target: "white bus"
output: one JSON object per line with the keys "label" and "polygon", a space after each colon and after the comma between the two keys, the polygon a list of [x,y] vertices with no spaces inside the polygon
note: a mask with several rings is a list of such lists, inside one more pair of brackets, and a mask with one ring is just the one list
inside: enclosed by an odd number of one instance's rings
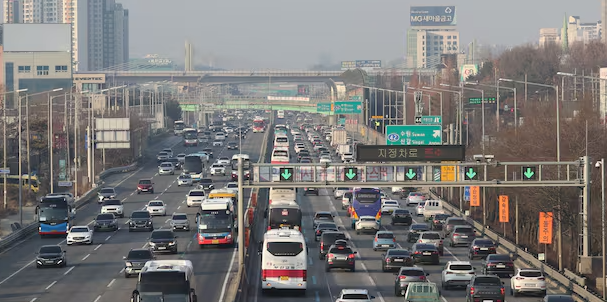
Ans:
{"label": "white bus", "polygon": [[302,233],[296,229],[271,229],[265,233],[263,242],[260,246],[261,262],[262,266],[261,269],[262,273],[261,282],[262,292],[266,293],[273,289],[301,290],[305,293],[307,286],[307,276],[308,252],[305,239]]}
{"label": "white bus", "polygon": [[193,265],[190,260],[154,260],[146,262],[139,276],[136,288],[132,293],[131,302],[162,301],[172,301],[197,302],[196,288],[197,284],[194,278],[195,277]]}
{"label": "white bus", "polygon": [[192,128],[185,128],[183,131],[184,143],[182,144],[186,147],[191,146],[198,146],[198,132],[196,129]]}
{"label": "white bus", "polygon": [[277,113],[277,118],[280,119],[284,119],[285,115],[285,111],[283,110],[278,110]]}
{"label": "white bus", "polygon": [[177,136],[182,135],[183,133],[183,131],[186,127],[185,123],[182,121],[175,121],[174,124],[174,135]]}
{"label": "white bus", "polygon": [[271,163],[274,164],[288,164],[290,160],[289,149],[288,147],[275,147],[272,152],[271,159]]}
{"label": "white bus", "polygon": [[289,148],[289,140],[287,136],[285,135],[276,135],[274,141],[274,148],[279,147],[284,147]]}

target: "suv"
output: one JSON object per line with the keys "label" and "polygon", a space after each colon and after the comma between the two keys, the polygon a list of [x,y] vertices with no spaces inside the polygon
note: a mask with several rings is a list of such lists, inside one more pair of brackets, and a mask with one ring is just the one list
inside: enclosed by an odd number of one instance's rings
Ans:
{"label": "suv", "polygon": [[458,245],[464,245],[468,246],[473,242],[476,237],[476,233],[471,226],[463,226],[459,225],[454,227],[452,232],[450,235],[450,247],[454,247]]}
{"label": "suv", "polygon": [[153,181],[150,179],[141,179],[138,181],[137,190],[137,194],[139,194],[143,192],[154,194]]}
{"label": "suv", "polygon": [[349,269],[351,272],[355,272],[355,255],[357,252],[352,250],[350,247],[341,245],[332,245],[328,250],[326,257],[325,266],[325,271],[328,272],[332,269],[335,268]]}
{"label": "suv", "polygon": [[124,218],[124,207],[122,201],[117,199],[107,199],[103,201],[101,211],[102,214],[108,213],[112,213],[119,217]]}
{"label": "suv", "polygon": [[394,284],[394,292],[395,296],[404,296],[404,295],[410,282],[428,282],[427,276],[430,275],[421,267],[401,267],[398,273],[395,273],[396,276]]}
{"label": "suv", "polygon": [[487,256],[487,258],[483,261],[481,265],[483,274],[494,274],[500,276],[504,275],[511,276],[515,274],[514,264],[512,260],[509,255],[505,254],[492,254]]}
{"label": "suv", "polygon": [[131,249],[126,257],[122,257],[125,262],[124,277],[128,278],[132,275],[138,274],[142,269],[147,261],[155,260],[156,258],[151,250],[146,248],[141,249]]}
{"label": "suv", "polygon": [[172,230],[163,229],[159,229],[152,232],[148,242],[150,249],[156,252],[167,252],[175,254],[178,252],[178,246],[177,237]]}
{"label": "suv", "polygon": [[94,222],[94,231],[107,230],[112,231],[116,231],[118,230],[118,226],[117,221],[114,214],[112,213],[103,213],[97,215]]}
{"label": "suv", "polygon": [[319,192],[318,188],[308,187],[309,188],[304,188],[304,196],[310,195],[314,195],[319,196]]}
{"label": "suv", "polygon": [[447,290],[451,287],[460,286],[467,286],[472,278],[475,274],[475,270],[471,262],[467,261],[449,261],[446,265],[442,272],[441,285],[443,289]]}
{"label": "suv", "polygon": [[475,275],[471,280],[466,289],[466,301],[505,301],[505,290],[504,285],[499,276],[495,275]]}
{"label": "suv", "polygon": [[338,240],[347,240],[347,239],[346,235],[342,232],[328,231],[327,232],[323,232],[320,239],[319,252],[319,259],[323,261],[330,247]]}
{"label": "suv", "polygon": [[154,230],[154,228],[152,218],[149,212],[144,210],[139,210],[141,211],[136,211],[132,212],[129,222],[129,232],[131,232],[135,230],[144,229],[150,232]]}

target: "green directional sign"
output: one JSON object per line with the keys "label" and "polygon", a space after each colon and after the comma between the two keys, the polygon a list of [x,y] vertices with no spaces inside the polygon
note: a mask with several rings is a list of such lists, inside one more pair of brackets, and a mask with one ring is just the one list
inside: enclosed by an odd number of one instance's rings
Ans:
{"label": "green directional sign", "polygon": [[358,101],[338,101],[334,102],[334,113],[337,114],[353,114],[362,113],[362,102]]}
{"label": "green directional sign", "polygon": [[338,125],[345,125],[346,123],[346,118],[339,118],[338,121]]}
{"label": "green directional sign", "polygon": [[478,178],[478,168],[476,167],[465,167],[464,170],[465,180],[477,180]]}
{"label": "green directional sign", "polygon": [[415,168],[405,168],[405,174],[406,180],[415,181],[417,180],[417,172]]}
{"label": "green directional sign", "polygon": [[199,111],[199,105],[197,104],[180,104],[180,107],[182,111],[187,112],[194,112]]}
{"label": "green directional sign", "polygon": [[280,177],[280,181],[283,182],[293,182],[293,173],[294,169],[292,168],[279,168]]}
{"label": "green directional sign", "polygon": [[[468,103],[471,105],[480,105],[484,102],[481,102],[481,98],[479,97],[473,97],[468,99]],[[486,97],[483,99],[485,104],[496,104],[496,98],[494,97]]]}
{"label": "green directional sign", "polygon": [[536,167],[528,166],[523,166],[522,168],[522,172],[523,180],[536,180],[537,178]]}
{"label": "green directional sign", "polygon": [[416,116],[415,119],[415,124],[432,125],[441,125],[442,123],[442,117],[440,116]]}
{"label": "green directional sign", "polygon": [[386,128],[386,145],[442,145],[442,125],[388,125]]}
{"label": "green directional sign", "polygon": [[357,181],[358,179],[358,172],[357,168],[351,167],[347,167],[345,168],[344,169],[344,180],[349,181]]}
{"label": "green directional sign", "polygon": [[361,100],[361,96],[357,95],[353,95],[355,96],[350,96],[349,99],[352,100],[359,101]]}
{"label": "green directional sign", "polygon": [[326,112],[331,112],[331,103],[317,103],[317,112],[323,112],[328,113]]}

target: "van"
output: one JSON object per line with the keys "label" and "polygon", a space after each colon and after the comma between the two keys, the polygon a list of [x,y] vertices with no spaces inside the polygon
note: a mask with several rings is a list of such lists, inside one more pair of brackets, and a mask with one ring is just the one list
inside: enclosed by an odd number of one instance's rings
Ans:
{"label": "van", "polygon": [[423,212],[424,218],[426,221],[431,219],[434,215],[439,214],[443,214],[445,213],[443,207],[443,201],[441,200],[427,200],[425,203]]}

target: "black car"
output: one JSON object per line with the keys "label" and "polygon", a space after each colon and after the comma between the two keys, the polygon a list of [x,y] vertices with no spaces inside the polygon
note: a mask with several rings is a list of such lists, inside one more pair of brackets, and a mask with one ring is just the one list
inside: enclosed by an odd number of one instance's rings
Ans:
{"label": "black car", "polygon": [[431,222],[432,220],[431,226],[432,230],[442,230],[443,228],[444,223],[446,222],[447,218],[451,217],[450,215],[446,214],[437,214],[433,216]]}
{"label": "black car", "polygon": [[311,163],[313,162],[311,158],[310,157],[307,157],[303,158],[298,162],[303,163]]}
{"label": "black car", "polygon": [[327,253],[330,247],[338,240],[345,240],[347,239],[346,235],[342,232],[328,231],[324,231],[321,236],[320,240],[319,249],[319,260],[323,260]]}
{"label": "black car", "polygon": [[440,257],[439,252],[435,245],[431,244],[421,243],[417,243],[412,246],[411,250],[413,258],[414,263],[430,263],[436,265],[440,264]]}
{"label": "black car", "polygon": [[311,157],[310,153],[306,150],[302,150],[298,153],[297,157],[298,155],[298,161],[300,161],[304,158],[309,158]]}
{"label": "black car", "polygon": [[227,149],[230,150],[238,150],[239,148],[238,143],[234,142],[229,142],[227,145]]}
{"label": "black car", "polygon": [[396,209],[392,212],[391,217],[391,225],[403,224],[409,226],[413,223],[413,219],[411,214],[409,210],[405,209]]}
{"label": "black car", "polygon": [[386,272],[392,270],[399,269],[402,267],[408,267],[413,266],[413,260],[411,254],[411,252],[405,249],[388,249],[385,254],[382,254],[382,271]]}
{"label": "black car", "polygon": [[153,251],[158,252],[167,252],[175,254],[178,252],[178,246],[177,237],[172,230],[164,229],[160,229],[152,232],[151,236],[150,236],[148,244]]}
{"label": "black car", "polygon": [[66,267],[67,265],[66,252],[62,250],[62,248],[58,245],[44,245],[40,247],[37,253],[36,262],[36,267],[39,268],[52,266],[50,267]]}
{"label": "black car", "polygon": [[211,148],[204,148],[202,151],[209,155],[209,158],[214,158],[213,151],[213,149]]}
{"label": "black car", "polygon": [[210,191],[214,189],[215,189],[213,182],[213,180],[209,178],[202,178],[199,183],[197,187],[198,188],[206,191]]}
{"label": "black car", "polygon": [[164,162],[169,162],[173,164],[175,168],[175,170],[181,170],[182,168],[182,163],[180,162],[178,158],[169,158],[163,161]]}
{"label": "black car", "polygon": [[313,219],[313,228],[315,229],[319,223],[329,222],[333,222],[334,220],[334,216],[331,212],[325,211],[318,211],[320,212],[316,212]]}
{"label": "black car", "polygon": [[131,215],[129,222],[129,232],[142,229],[152,232],[154,228],[152,217],[148,211],[134,211]]}
{"label": "black car", "polygon": [[114,231],[118,230],[118,225],[116,217],[113,213],[104,213],[102,214],[98,214],[95,219],[94,224],[94,231],[99,231],[103,230],[110,231]]}
{"label": "black car", "polygon": [[314,195],[319,196],[319,189],[317,188],[311,187],[307,187],[309,188],[304,188],[304,196],[310,195]]}
{"label": "black car", "polygon": [[324,223],[319,223],[315,229],[315,241],[319,241],[323,233],[323,232],[328,231],[335,231],[335,232],[339,231],[339,230],[336,224],[332,222],[328,222]]}
{"label": "black car", "polygon": [[325,264],[325,271],[328,272],[332,269],[337,268],[348,269],[352,272],[355,272],[355,255],[357,252],[353,251],[350,247],[341,245],[337,246],[333,244],[329,249],[326,257]]}
{"label": "black car", "polygon": [[396,277],[394,285],[394,293],[396,297],[404,296],[409,284],[413,282],[428,282],[428,278],[426,277],[430,274],[425,272],[424,268],[415,266],[416,267],[402,267],[396,274],[395,272]]}
{"label": "black car", "polygon": [[147,261],[155,260],[156,258],[154,254],[150,249],[145,248],[143,249],[131,249],[127,256],[123,257],[125,262],[124,277],[128,278],[132,275],[138,274],[144,266]]}
{"label": "black car", "polygon": [[487,257],[482,263],[482,270],[483,274],[492,274],[500,276],[510,276],[515,274],[514,263],[508,254],[492,254],[487,256]]}
{"label": "black car", "polygon": [[505,301],[505,289],[504,285],[499,276],[493,275],[476,275],[472,277],[472,278],[466,289],[466,301],[477,301],[492,302]]}
{"label": "black car", "polygon": [[469,248],[468,255],[468,259],[472,260],[476,258],[485,258],[491,254],[496,254],[496,250],[497,246],[493,241],[489,239],[484,239],[478,238],[473,240]]}
{"label": "black car", "polygon": [[420,233],[427,231],[431,231],[428,225],[424,223],[415,223],[410,226],[409,231],[407,235],[407,242],[412,243],[410,242],[415,242],[419,239]]}

